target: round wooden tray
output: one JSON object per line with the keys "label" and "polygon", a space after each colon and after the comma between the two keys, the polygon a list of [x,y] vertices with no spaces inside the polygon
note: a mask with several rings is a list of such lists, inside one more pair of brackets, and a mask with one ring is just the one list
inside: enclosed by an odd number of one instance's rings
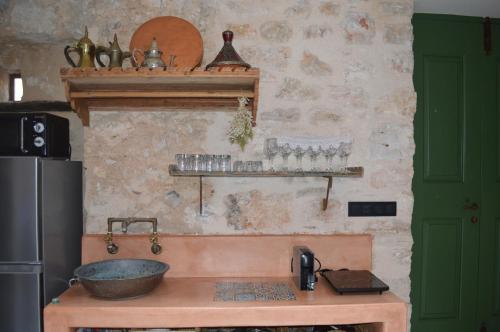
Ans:
{"label": "round wooden tray", "polygon": [[[183,19],[171,16],[164,16],[151,19],[140,26],[134,33],[131,39],[129,48],[131,52],[136,48],[144,51],[149,49],[154,36],[157,41],[159,49],[163,52],[162,58],[165,64],[169,64],[171,54],[176,56],[174,64],[177,67],[196,67],[201,63],[203,55],[203,43],[200,32],[189,22]],[[143,60],[142,54],[136,53],[136,57],[140,65]]]}

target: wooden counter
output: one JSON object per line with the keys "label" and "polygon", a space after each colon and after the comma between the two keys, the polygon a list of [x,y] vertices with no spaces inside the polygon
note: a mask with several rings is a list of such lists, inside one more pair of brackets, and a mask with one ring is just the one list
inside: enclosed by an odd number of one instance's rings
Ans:
{"label": "wooden counter", "polygon": [[[363,323],[378,323],[378,332],[405,332],[407,327],[407,305],[392,293],[360,295],[338,295],[322,278],[314,292],[298,291],[290,278],[165,278],[161,285],[151,293],[141,298],[122,301],[107,301],[93,298],[80,286],[73,287],[60,297],[60,304],[49,304],[45,310],[45,332],[68,332],[77,327],[119,327],[156,328],[165,327],[178,328],[182,327],[251,326],[292,326]],[[214,301],[215,285],[219,281],[272,281],[288,281],[298,299],[292,301],[230,302]]]}
{"label": "wooden counter", "polygon": [[[407,332],[407,304],[389,291],[383,294],[339,295],[321,278],[314,292],[299,291],[292,282],[290,270],[291,249],[296,245],[307,245],[322,262],[323,266],[330,268],[371,269],[372,239],[370,235],[343,235],[223,236],[159,236],[164,251],[159,255],[151,254],[148,237],[144,235],[118,236],[114,238],[120,249],[117,255],[108,255],[102,235],[84,235],[82,249],[84,263],[114,258],[149,258],[166,262],[172,265],[161,284],[151,293],[141,298],[121,301],[109,301],[93,298],[79,285],[73,287],[60,296],[60,304],[50,304],[44,309],[45,332],[69,332],[78,327],[127,328],[267,326],[296,326],[367,323],[377,323],[377,332]],[[214,301],[215,284],[222,281],[247,282],[287,282],[293,290],[297,299],[292,301],[272,301],[226,302]]]}

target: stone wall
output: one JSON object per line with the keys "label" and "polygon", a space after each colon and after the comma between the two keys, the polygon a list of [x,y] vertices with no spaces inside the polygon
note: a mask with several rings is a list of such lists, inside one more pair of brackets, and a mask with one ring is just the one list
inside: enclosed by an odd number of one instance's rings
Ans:
{"label": "stone wall", "polygon": [[[13,41],[12,46],[28,44],[35,55],[21,57],[16,66],[31,77],[28,86],[40,96],[63,99],[63,92],[57,76],[57,67],[64,64],[62,49],[72,38],[81,36],[85,24],[89,25],[90,38],[103,45],[116,32],[124,48],[133,32],[143,22],[155,16],[170,15],[183,17],[198,27],[204,39],[204,65],[212,60],[222,45],[220,32],[229,28],[235,32],[235,46],[245,60],[262,70],[261,95],[254,139],[243,152],[228,142],[225,134],[232,112],[160,112],[92,112],[90,127],[84,129],[86,180],[85,204],[87,233],[103,233],[108,216],[133,216],[158,217],[162,232],[206,234],[293,233],[329,234],[334,233],[370,233],[374,235],[374,269],[402,298],[409,299],[409,277],[412,239],[410,229],[413,198],[411,191],[415,97],[412,81],[413,66],[411,17],[413,10],[413,0],[309,0],[249,1],[161,0],[88,2],[87,1],[0,1],[1,22],[6,28],[0,34],[0,40]],[[329,207],[325,212],[319,207],[326,190],[326,179],[241,179],[226,178],[206,179],[204,190],[205,216],[198,216],[198,183],[196,179],[169,177],[168,168],[176,153],[231,153],[234,159],[252,160],[264,158],[262,151],[264,138],[281,136],[330,137],[351,137],[355,141],[349,164],[366,167],[363,179],[335,179]],[[395,200],[398,204],[398,216],[391,218],[347,218],[347,202],[353,200]],[[0,67],[9,68],[7,59],[15,58],[13,46],[0,52]],[[34,41],[49,43],[41,48]]]}

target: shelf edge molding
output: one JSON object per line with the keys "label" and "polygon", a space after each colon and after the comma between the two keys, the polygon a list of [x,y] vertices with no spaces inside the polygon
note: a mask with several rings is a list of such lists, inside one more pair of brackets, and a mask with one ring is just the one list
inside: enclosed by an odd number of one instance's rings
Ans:
{"label": "shelf edge molding", "polygon": [[236,110],[239,104],[238,97],[248,97],[253,119],[253,126],[256,125],[259,91],[260,70],[256,68],[216,68],[205,70],[199,67],[195,68],[176,68],[167,69],[159,68],[154,69],[144,68],[60,68],[60,76],[64,86],[66,98],[70,103],[71,107],[81,119],[84,126],[88,126],[90,121],[89,111],[105,111],[111,107],[115,107],[122,111],[132,111],[138,108],[150,108],[155,110],[166,111],[178,109],[190,109],[200,111]]}

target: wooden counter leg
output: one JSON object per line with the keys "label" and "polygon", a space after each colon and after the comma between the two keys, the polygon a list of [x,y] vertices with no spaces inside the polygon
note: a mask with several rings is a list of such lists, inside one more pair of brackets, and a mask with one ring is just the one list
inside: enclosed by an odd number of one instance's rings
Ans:
{"label": "wooden counter leg", "polygon": [[405,311],[401,311],[398,316],[397,314],[394,318],[390,320],[388,320],[380,324],[379,325],[376,330],[378,332],[408,332],[408,326],[406,316],[407,318],[407,312]]}
{"label": "wooden counter leg", "polygon": [[59,315],[58,314],[53,312],[53,310],[48,310],[46,309],[52,305],[48,304],[50,305],[44,309],[44,331],[47,332],[75,332],[77,328],[75,328],[68,326],[64,319]]}
{"label": "wooden counter leg", "polygon": [[45,321],[44,324],[44,331],[47,332],[74,332],[77,330],[74,328],[55,323],[53,324],[47,324]]}

